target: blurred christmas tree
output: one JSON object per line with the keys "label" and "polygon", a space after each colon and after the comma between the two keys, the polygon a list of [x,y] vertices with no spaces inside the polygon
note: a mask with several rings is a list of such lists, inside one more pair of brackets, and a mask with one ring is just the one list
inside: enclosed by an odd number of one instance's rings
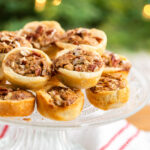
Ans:
{"label": "blurred christmas tree", "polygon": [[51,0],[47,0],[46,7],[43,12],[34,12],[34,0],[0,0],[0,30],[18,30],[26,23],[33,20],[56,20],[60,22],[65,29],[73,28],[82,26],[83,27],[96,27],[102,29],[107,33],[108,37],[108,48],[115,49],[122,49],[124,48],[133,50],[144,49],[150,49],[150,21],[143,19],[142,15],[142,11],[144,4],[144,0],[124,0],[126,1],[118,0],[62,0],[62,4],[58,6],[53,6]]}

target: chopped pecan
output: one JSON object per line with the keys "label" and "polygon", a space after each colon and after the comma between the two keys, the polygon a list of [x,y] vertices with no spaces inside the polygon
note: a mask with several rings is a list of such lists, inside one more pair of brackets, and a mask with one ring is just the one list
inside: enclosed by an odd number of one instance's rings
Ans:
{"label": "chopped pecan", "polygon": [[0,95],[7,95],[8,93],[8,89],[4,87],[0,87]]}

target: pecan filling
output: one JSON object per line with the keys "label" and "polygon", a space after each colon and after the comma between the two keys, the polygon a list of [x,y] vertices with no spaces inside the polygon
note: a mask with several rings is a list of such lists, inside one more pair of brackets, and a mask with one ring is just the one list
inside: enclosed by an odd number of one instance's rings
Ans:
{"label": "pecan filling", "polygon": [[103,63],[100,56],[98,55],[97,55],[91,51],[88,51],[82,50],[78,48],[79,49],[74,49],[73,51],[69,51],[69,52],[57,58],[54,62],[54,64],[57,71],[60,68],[62,68],[73,71],[86,72],[95,72],[100,70],[100,69],[103,65]]}
{"label": "pecan filling", "polygon": [[33,97],[32,93],[28,92],[29,91],[22,90],[18,88],[17,89],[5,86],[0,86],[0,100],[23,100],[28,98]]}
{"label": "pecan filling", "polygon": [[14,72],[15,72],[21,75],[26,76],[34,77],[35,76],[46,76],[50,74],[51,68],[50,64],[47,62],[46,58],[39,53],[35,52],[36,51],[21,50],[20,52],[14,53],[10,55],[6,62],[6,65],[12,68]]}
{"label": "pecan filling", "polygon": [[96,36],[98,35],[94,35],[94,33],[91,33],[93,32],[87,29],[81,28],[75,28],[77,29],[68,30],[65,34],[61,39],[62,42],[71,43],[77,45],[81,44],[85,44],[89,45],[96,46],[101,43],[102,39],[103,38]]}
{"label": "pecan filling", "polygon": [[117,74],[112,76],[113,75],[108,74],[104,74],[100,79],[97,84],[97,85],[89,89],[94,93],[97,93],[103,91],[111,91],[124,88],[126,87],[126,81],[124,80],[123,79],[121,74]]}
{"label": "pecan filling", "polygon": [[0,32],[0,53],[7,53],[11,50],[18,47],[22,47],[24,46],[29,47],[30,45],[30,43],[25,39],[16,35],[16,34],[12,32],[8,32],[4,31],[5,32]]}
{"label": "pecan filling", "polygon": [[124,70],[129,71],[131,67],[131,64],[128,62],[124,60],[121,60],[119,56],[116,54],[109,52],[105,52],[102,56],[102,58],[104,62],[106,67],[110,67],[121,68]]}
{"label": "pecan filling", "polygon": [[66,87],[54,86],[56,87],[51,88],[48,92],[48,93],[51,97],[52,99],[54,104],[61,107],[69,106],[69,105],[73,104],[78,97],[76,93],[74,93],[78,91],[76,91]]}
{"label": "pecan filling", "polygon": [[37,26],[35,29],[24,29],[22,33],[23,36],[32,44],[34,48],[40,49],[44,49],[49,47],[53,44],[54,44],[55,41],[58,40],[58,39],[60,35],[56,30],[55,28],[47,28],[49,27],[42,25]]}

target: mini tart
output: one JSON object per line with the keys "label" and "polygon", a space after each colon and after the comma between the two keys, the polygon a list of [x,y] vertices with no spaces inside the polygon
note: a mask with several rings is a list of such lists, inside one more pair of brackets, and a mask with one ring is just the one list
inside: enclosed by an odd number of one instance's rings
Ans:
{"label": "mini tart", "polygon": [[76,48],[72,50],[66,50],[59,52],[56,58],[53,62],[54,67],[56,72],[56,75],[61,82],[70,87],[82,89],[83,88],[89,88],[95,85],[98,81],[101,75],[104,68],[104,65],[102,60],[100,56],[97,52],[89,50],[85,50],[80,48]]}
{"label": "mini tart", "polygon": [[5,117],[17,117],[26,116],[31,115],[34,109],[35,101],[35,96],[30,92],[22,89],[16,88],[10,85],[2,84],[4,85],[0,85],[0,116]]}
{"label": "mini tart", "polygon": [[39,50],[31,48],[21,47],[22,48],[18,48],[14,49],[8,53],[7,54],[4,59],[2,64],[2,68],[4,73],[5,78],[11,83],[20,87],[32,89],[42,88],[47,82],[51,75],[51,61],[47,55],[43,52]]}
{"label": "mini tart", "polygon": [[56,47],[55,42],[56,41],[61,37],[64,32],[64,31],[58,22],[54,21],[33,21],[35,22],[31,22],[25,25],[23,28],[18,34],[25,37],[32,45],[34,48],[42,50],[47,53],[50,53],[49,56],[51,53],[51,51],[55,51]]}
{"label": "mini tart", "polygon": [[57,43],[56,41],[56,45],[62,49],[70,49],[74,48],[79,45],[86,49],[96,50],[100,55],[103,53],[106,47],[107,43],[107,39],[106,35],[103,31],[96,29],[92,28],[94,29],[79,28],[75,28],[77,29],[68,30],[62,37]]}
{"label": "mini tart", "polygon": [[36,92],[37,98],[37,109],[41,115],[42,115],[47,118],[59,121],[67,121],[72,120],[79,116],[83,107],[84,101],[84,94],[80,91],[82,90],[72,89],[70,88],[65,86],[59,82],[52,82],[52,85],[50,82],[49,85],[44,89],[42,89]]}
{"label": "mini tart", "polygon": [[131,64],[127,58],[123,56],[107,51],[105,51],[102,56],[101,56],[105,64],[105,67],[103,72],[106,73],[116,72],[120,72],[126,75],[128,75],[129,72],[131,68]]}
{"label": "mini tart", "polygon": [[129,90],[128,86],[127,81],[121,73],[112,73],[110,74],[103,74],[103,75],[100,79],[96,86],[95,86],[91,88],[86,90],[86,94],[90,103],[94,105],[96,107],[101,109],[106,110],[114,108],[120,107],[126,103],[128,101],[129,97]]}
{"label": "mini tart", "polygon": [[0,33],[0,80],[2,80],[4,76],[2,72],[1,71],[1,67],[3,59],[8,52],[15,48],[20,47],[29,47],[31,48],[32,46],[25,38],[18,36],[15,32],[3,31],[1,32]]}

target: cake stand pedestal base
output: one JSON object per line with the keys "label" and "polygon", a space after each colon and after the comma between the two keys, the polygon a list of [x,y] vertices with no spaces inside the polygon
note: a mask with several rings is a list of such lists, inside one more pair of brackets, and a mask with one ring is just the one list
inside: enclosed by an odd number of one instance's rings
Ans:
{"label": "cake stand pedestal base", "polygon": [[64,130],[61,131],[57,130],[39,129],[25,128],[9,127],[9,128],[6,134],[0,141],[0,149],[3,150],[86,150],[76,143],[72,143],[68,138],[67,140],[66,131]]}

